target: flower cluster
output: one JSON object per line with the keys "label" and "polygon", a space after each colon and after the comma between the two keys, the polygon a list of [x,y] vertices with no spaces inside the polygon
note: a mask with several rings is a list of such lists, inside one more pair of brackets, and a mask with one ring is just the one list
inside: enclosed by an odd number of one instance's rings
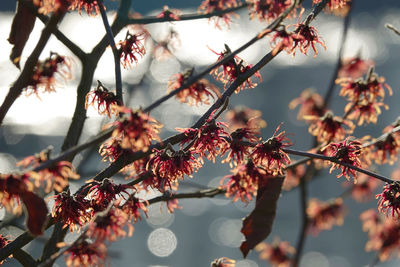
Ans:
{"label": "flower cluster", "polygon": [[94,90],[89,92],[86,96],[85,101],[85,109],[88,109],[89,106],[93,106],[97,108],[99,114],[106,114],[110,118],[112,113],[115,113],[115,109],[111,109],[112,104],[113,105],[117,105],[120,103],[118,99],[114,93],[109,91],[100,81],[98,81],[98,85]]}
{"label": "flower cluster", "polygon": [[138,56],[142,57],[146,54],[146,50],[143,43],[144,39],[144,34],[146,33],[136,34],[131,34],[128,30],[124,41],[120,41],[117,45],[118,46],[118,53],[120,54],[121,62],[122,66],[125,68],[130,68],[133,63],[138,63]]}
{"label": "flower cluster", "polygon": [[117,113],[124,116],[119,120],[114,123],[115,129],[112,134],[112,138],[116,138],[121,140],[121,147],[124,149],[129,149],[133,151],[137,151],[141,150],[146,151],[151,144],[152,140],[160,140],[159,136],[158,138],[159,129],[163,126],[147,114],[144,113],[140,110],[133,111],[132,109],[122,106],[113,106]]}
{"label": "flower cluster", "polygon": [[398,254],[400,245],[400,223],[398,219],[392,218],[383,218],[374,210],[370,209],[362,213],[360,217],[363,223],[363,230],[368,232],[369,241],[367,242],[365,247],[366,251],[374,251],[378,252],[379,260],[383,262],[389,259],[392,254]]}
{"label": "flower cluster", "polygon": [[69,59],[54,52],[50,52],[50,57],[42,61],[38,61],[33,71],[33,73],[27,85],[26,90],[27,95],[35,94],[39,97],[39,89],[43,89],[44,92],[55,92],[55,85],[60,78],[64,80],[71,79],[71,64]]}
{"label": "flower cluster", "polygon": [[291,266],[292,258],[295,253],[295,248],[291,246],[289,242],[283,241],[278,240],[280,239],[275,239],[272,244],[265,243],[261,243],[256,246],[256,250],[260,253],[259,258],[263,260],[268,260],[271,264],[273,266],[283,267],[287,267]]}
{"label": "flower cluster", "polygon": [[[215,97],[219,98],[221,95],[219,89],[207,80],[205,79],[200,79],[187,87],[175,94],[179,101],[183,103],[187,103],[190,105],[196,105],[196,106],[200,103],[210,105],[209,98],[215,98]],[[168,93],[170,93],[177,89],[182,87],[192,75],[193,69],[191,69],[183,73],[179,73],[173,76],[173,77],[168,83]]]}
{"label": "flower cluster", "polygon": [[376,197],[378,199],[378,210],[389,215],[389,212],[392,217],[399,217],[400,213],[400,183],[398,182],[394,182],[390,184],[386,183],[381,194],[377,194]]}
{"label": "flower cluster", "polygon": [[283,169],[286,165],[290,163],[290,158],[282,149],[291,145],[291,143],[284,131],[277,134],[281,126],[278,126],[274,133],[272,137],[265,141],[261,143],[256,145],[251,155],[251,157],[256,165],[260,165],[266,168],[270,172],[274,175],[283,175]]}
{"label": "flower cluster", "polygon": [[357,175],[355,170],[348,166],[361,167],[360,155],[361,153],[361,142],[355,140],[351,140],[348,136],[344,141],[337,143],[331,143],[322,149],[327,155],[334,158],[338,162],[332,162],[332,166],[330,169],[330,173],[336,168],[341,169],[341,173],[336,176],[338,177],[345,176],[349,180],[351,174],[354,179],[354,183],[358,182],[356,178]]}
{"label": "flower cluster", "polygon": [[327,202],[322,202],[317,199],[310,199],[307,209],[307,214],[309,218],[309,226],[312,233],[316,235],[322,230],[330,230],[334,224],[339,226],[343,224],[344,220],[345,210],[342,198],[338,198],[334,200]]}
{"label": "flower cluster", "polygon": [[71,247],[64,252],[66,263],[68,267],[93,266],[104,266],[106,259],[107,253],[107,248],[105,243],[99,242],[92,242],[89,240],[83,240],[76,243]]}
{"label": "flower cluster", "polygon": [[296,26],[296,30],[294,36],[295,38],[293,39],[294,45],[293,43],[292,52],[294,56],[296,52],[296,48],[299,48],[300,52],[306,55],[310,47],[313,49],[314,53],[314,57],[316,57],[318,53],[317,49],[316,48],[316,44],[320,44],[325,50],[327,48],[326,47],[323,40],[321,40],[315,27],[310,26],[299,22]]}
{"label": "flower cluster", "polygon": [[298,98],[293,99],[289,104],[289,109],[294,109],[298,106],[300,106],[299,111],[297,117],[298,120],[303,120],[305,116],[315,116],[319,117],[324,115],[326,111],[324,107],[324,102],[322,96],[317,93],[312,89],[308,88],[303,91]]}
{"label": "flower cluster", "polygon": [[[270,21],[275,19],[280,15],[287,9],[292,5],[292,0],[249,0],[251,1],[247,1],[251,4],[249,5],[250,13],[250,18],[252,19],[256,17],[257,18],[261,21],[265,21],[270,22]],[[294,10],[289,16],[289,17],[293,17],[296,13]]]}
{"label": "flower cluster", "polygon": [[[222,11],[229,8],[233,8],[237,6],[238,6],[237,0],[204,0],[199,7],[198,10],[201,13],[208,14],[219,11]],[[225,25],[229,27],[231,20],[231,15],[230,13],[226,13],[215,17],[211,17],[210,20],[214,20],[215,22],[215,27],[221,29],[220,22],[221,18]]]}
{"label": "flower cluster", "polygon": [[332,141],[343,140],[346,134],[351,134],[353,131],[355,126],[350,120],[346,120],[334,115],[331,111],[327,111],[324,116],[307,115],[303,117],[306,121],[310,123],[309,132],[314,136],[316,136],[317,140],[322,143],[328,143]]}
{"label": "flower cluster", "polygon": [[[230,86],[239,76],[247,71],[253,67],[252,65],[247,63],[239,57],[235,55],[234,57],[211,72],[215,79],[221,81],[225,87]],[[250,76],[242,84],[238,86],[235,92],[238,93],[242,90],[248,88],[253,88],[258,85],[252,81]],[[210,50],[218,56],[218,61],[222,60],[225,57],[231,53],[230,48],[225,44],[225,49],[222,53],[218,53],[211,49]],[[262,80],[261,75],[258,71],[254,73],[255,78],[256,76],[261,82]]]}
{"label": "flower cluster", "polygon": [[347,98],[349,102],[345,108],[345,112],[349,114],[349,119],[358,120],[358,125],[362,125],[364,122],[369,123],[376,123],[378,115],[381,113],[381,106],[388,110],[388,106],[383,103],[385,95],[385,87],[389,94],[392,95],[392,90],[390,86],[385,83],[385,79],[373,72],[373,68],[371,66],[370,70],[365,79],[361,78],[354,78],[350,77],[344,78],[340,78],[335,81],[342,86],[340,93],[340,95]]}
{"label": "flower cluster", "polygon": [[[327,4],[327,6],[329,9],[331,11],[335,9],[340,9],[346,7],[351,0],[330,0]],[[318,4],[323,1],[321,0],[313,0],[313,4]]]}
{"label": "flower cluster", "polygon": [[265,128],[267,124],[261,117],[262,113],[258,110],[254,110],[243,106],[237,106],[227,111],[225,117],[229,126],[229,130],[232,132],[240,128],[247,128],[252,130],[258,134],[260,134],[260,129]]}

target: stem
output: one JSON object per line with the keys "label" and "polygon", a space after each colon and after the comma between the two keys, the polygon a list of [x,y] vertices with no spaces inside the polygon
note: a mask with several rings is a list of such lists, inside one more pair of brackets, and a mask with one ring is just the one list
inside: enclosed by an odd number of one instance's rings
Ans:
{"label": "stem", "polygon": [[21,249],[17,249],[13,254],[13,256],[22,266],[27,267],[33,267],[37,266],[37,263],[32,256],[25,251]]}
{"label": "stem", "polygon": [[142,25],[156,23],[167,22],[171,21],[176,22],[182,21],[193,20],[209,18],[216,16],[220,16],[224,14],[236,11],[248,6],[250,4],[246,3],[243,3],[235,7],[222,10],[215,11],[211,13],[203,14],[193,13],[195,14],[187,14],[179,16],[180,20],[178,21],[172,19],[168,17],[158,18],[155,16],[151,16],[139,18],[124,19],[122,22],[127,25],[132,24],[140,24]]}
{"label": "stem", "polygon": [[335,86],[335,82],[338,76],[339,70],[341,69],[342,65],[342,60],[344,51],[344,47],[345,45],[349,27],[351,19],[351,15],[352,7],[354,3],[355,0],[353,0],[348,4],[350,9],[349,10],[344,20],[343,25],[343,29],[341,39],[340,46],[337,59],[336,66],[329,84],[328,89],[325,95],[324,100],[324,104],[323,109],[327,108],[332,97]]}
{"label": "stem", "polygon": [[341,161],[338,159],[334,157],[325,156],[320,154],[316,154],[303,151],[299,151],[285,148],[286,149],[281,149],[285,152],[289,154],[297,155],[311,158],[320,159],[332,162],[346,167],[357,171],[380,180],[389,184],[394,182],[394,181],[384,176],[380,175],[368,170],[363,169]]}
{"label": "stem", "polygon": [[123,105],[122,86],[121,70],[120,65],[120,56],[117,48],[115,43],[114,36],[111,29],[104,6],[102,1],[99,1],[99,8],[103,22],[107,35],[110,46],[111,46],[114,57],[115,70],[116,90],[116,95],[120,103],[120,105]]}
{"label": "stem", "polygon": [[148,201],[149,205],[159,202],[163,201],[167,201],[175,199],[179,199],[198,198],[212,198],[216,196],[216,195],[223,194],[226,192],[224,189],[216,188],[210,188],[212,189],[208,189],[187,193],[182,193],[170,194],[168,193],[161,196],[156,197],[149,200]]}
{"label": "stem", "polygon": [[400,35],[400,31],[392,25],[388,23],[384,25],[386,26],[385,27],[391,30],[398,35]]}

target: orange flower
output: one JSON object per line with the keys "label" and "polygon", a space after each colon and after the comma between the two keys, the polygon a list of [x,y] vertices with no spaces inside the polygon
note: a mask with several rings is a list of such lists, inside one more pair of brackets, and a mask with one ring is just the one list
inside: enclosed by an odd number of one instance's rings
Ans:
{"label": "orange flower", "polygon": [[365,99],[359,101],[355,104],[350,102],[346,105],[345,110],[346,113],[350,112],[348,116],[348,118],[352,120],[357,120],[358,118],[358,126],[363,125],[364,122],[368,123],[372,123],[376,124],[378,117],[381,113],[381,106],[388,110],[389,108],[386,104],[379,102],[371,102]]}
{"label": "orange flower", "polygon": [[[327,3],[327,7],[332,11],[332,10],[342,8],[346,6],[352,0],[331,0]],[[318,4],[323,1],[321,0],[313,0],[313,4]]]}
{"label": "orange flower", "polygon": [[307,214],[309,218],[309,226],[311,231],[313,235],[317,235],[321,230],[330,230],[334,224],[339,226],[343,224],[345,211],[342,198],[338,198],[334,200],[327,202],[322,202],[317,199],[310,199],[307,209]]}
{"label": "orange flower", "polygon": [[359,56],[348,58],[342,61],[342,65],[337,76],[342,78],[345,77],[356,79],[360,77],[365,74],[370,67],[374,66],[374,62],[371,60],[364,60],[362,59]]}
{"label": "orange flower", "polygon": [[216,259],[211,263],[211,267],[235,267],[235,262],[237,261],[228,258],[226,257],[222,257],[217,259]]}
{"label": "orange flower", "polygon": [[[354,128],[354,124],[348,120],[344,120],[338,116],[334,116],[332,112],[328,111],[325,115],[321,117],[315,116],[309,115],[311,116],[304,116],[305,120],[310,122],[309,131],[313,136],[316,136],[318,141],[327,143],[338,140],[343,140],[346,134],[351,134]],[[347,129],[343,128],[347,125]]]}
{"label": "orange flower", "polygon": [[87,15],[92,16],[96,16],[99,14],[100,14],[99,4],[98,0],[69,0],[71,3],[69,10],[78,10],[79,14],[81,14],[82,9],[86,11]]}
{"label": "orange flower", "polygon": [[312,89],[308,88],[303,91],[298,98],[293,99],[289,104],[289,108],[291,109],[295,109],[300,104],[300,108],[297,117],[298,120],[304,120],[305,115],[306,116],[322,116],[326,111],[323,105],[324,102],[322,97]]}
{"label": "orange flower", "polygon": [[105,266],[106,255],[107,249],[106,245],[104,243],[98,242],[93,243],[89,241],[84,240],[79,242],[68,249],[64,253],[66,260],[66,265],[69,267],[93,266]]}
{"label": "orange flower", "polygon": [[50,57],[43,61],[38,61],[34,69],[31,77],[25,90],[27,95],[36,94],[39,98],[39,89],[43,88],[43,92],[55,92],[55,85],[58,79],[60,78],[64,80],[71,79],[71,65],[69,59],[54,52],[50,52]]}
{"label": "orange flower", "polygon": [[264,242],[257,245],[255,249],[260,253],[259,258],[263,260],[268,260],[272,266],[281,267],[287,267],[291,266],[292,258],[295,253],[295,249],[291,246],[289,242],[283,242],[278,239],[275,239],[272,245]]}

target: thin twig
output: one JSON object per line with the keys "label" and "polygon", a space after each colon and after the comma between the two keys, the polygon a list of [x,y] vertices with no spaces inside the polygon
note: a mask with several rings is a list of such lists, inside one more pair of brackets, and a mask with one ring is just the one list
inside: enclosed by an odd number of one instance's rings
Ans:
{"label": "thin twig", "polygon": [[163,201],[167,201],[175,199],[179,199],[200,198],[212,198],[218,195],[223,194],[227,191],[226,190],[218,188],[210,188],[212,189],[207,189],[193,192],[185,193],[174,193],[176,194],[169,193],[165,193],[164,195],[152,198],[153,199],[148,200],[149,205],[159,202]]}
{"label": "thin twig", "polygon": [[318,159],[329,161],[357,171],[380,180],[389,184],[394,182],[394,181],[384,176],[378,174],[371,171],[367,170],[357,167],[345,162],[340,161],[340,160],[335,157],[331,157],[319,154],[310,153],[308,152],[295,150],[284,148],[283,151],[289,154],[291,154],[301,156]]}
{"label": "thin twig", "polygon": [[398,35],[400,35],[400,31],[391,24],[387,23],[386,25],[385,23],[385,27],[391,30]]}
{"label": "thin twig", "polygon": [[204,14],[200,14],[196,13],[192,14],[187,14],[181,15],[179,16],[179,20],[175,20],[169,17],[165,17],[159,18],[156,16],[151,16],[139,18],[127,18],[122,21],[125,25],[139,24],[143,25],[148,24],[166,22],[171,22],[171,21],[175,22],[191,20],[203,19],[218,16],[224,15],[224,14],[232,12],[237,11],[249,5],[248,3],[242,3],[236,7],[224,9],[225,10],[218,10],[210,13]]}
{"label": "thin twig", "polygon": [[123,105],[122,86],[121,70],[120,63],[120,55],[116,46],[116,45],[112,31],[112,30],[108,21],[107,15],[102,1],[99,1],[99,7],[102,19],[107,35],[109,44],[110,44],[114,58],[115,69],[116,91],[116,96],[118,99],[120,103],[118,104]]}

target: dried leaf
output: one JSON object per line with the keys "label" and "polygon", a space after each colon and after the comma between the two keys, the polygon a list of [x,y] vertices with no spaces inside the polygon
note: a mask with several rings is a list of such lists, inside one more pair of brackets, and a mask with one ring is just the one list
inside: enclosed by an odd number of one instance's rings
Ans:
{"label": "dried leaf", "polygon": [[258,189],[255,209],[244,219],[241,231],[245,237],[245,241],[241,243],[240,249],[244,257],[246,257],[249,251],[266,238],[270,234],[276,213],[277,203],[280,195],[284,177],[278,177],[269,179],[267,184],[263,187]]}
{"label": "dried leaf", "polygon": [[28,191],[20,195],[20,199],[21,198],[25,206],[27,214],[27,219],[26,223],[28,230],[31,234],[35,236],[43,234],[47,221],[47,215],[48,211],[47,206],[44,200],[32,192]]}
{"label": "dried leaf", "polygon": [[14,45],[12,51],[10,55],[10,59],[17,68],[20,68],[20,61],[21,55],[27,41],[34,26],[36,17],[30,10],[27,5],[22,3],[22,1],[18,1],[17,10],[12,23],[10,34],[8,39],[9,43]]}

